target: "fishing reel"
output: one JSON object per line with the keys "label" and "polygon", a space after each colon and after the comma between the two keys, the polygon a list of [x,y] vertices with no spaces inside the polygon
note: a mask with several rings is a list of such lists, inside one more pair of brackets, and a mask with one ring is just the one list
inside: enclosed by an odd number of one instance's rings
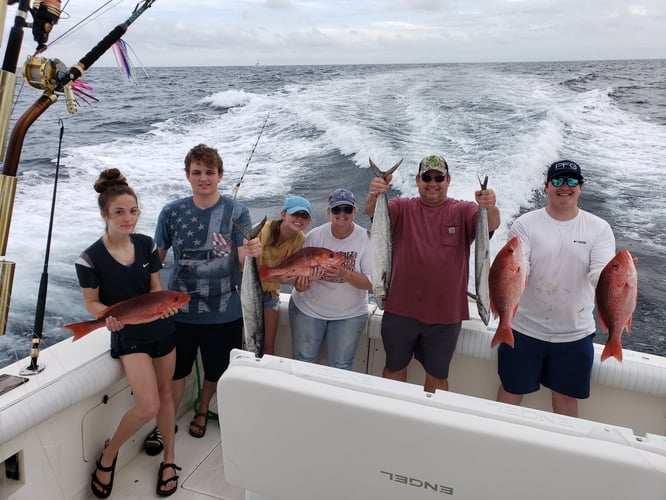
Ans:
{"label": "fishing reel", "polygon": [[61,0],[35,0],[33,7],[30,11],[33,17],[32,30],[34,40],[38,43],[37,49],[37,53],[44,51],[47,47],[46,43],[54,25],[57,24],[61,14]]}
{"label": "fishing reel", "polygon": [[79,109],[75,99],[72,82],[70,81],[64,85],[61,84],[61,76],[69,73],[69,69],[60,59],[49,59],[42,57],[34,56],[30,56],[23,66],[22,71],[24,81],[34,88],[42,90],[48,96],[53,96],[58,92],[62,92],[65,96],[68,112],[75,115]]}

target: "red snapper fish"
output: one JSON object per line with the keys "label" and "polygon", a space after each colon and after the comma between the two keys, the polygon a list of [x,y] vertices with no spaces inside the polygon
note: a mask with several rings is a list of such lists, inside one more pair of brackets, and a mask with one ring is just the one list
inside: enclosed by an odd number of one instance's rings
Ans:
{"label": "red snapper fish", "polygon": [[273,267],[263,266],[259,266],[259,276],[262,281],[270,281],[270,278],[277,277],[309,277],[315,268],[322,268],[330,270],[344,262],[344,257],[327,248],[317,247],[304,247],[284,259],[277,265]]}
{"label": "red snapper fish", "polygon": [[108,307],[99,313],[96,319],[66,325],[62,327],[74,332],[73,341],[78,340],[92,331],[106,325],[107,316],[112,316],[124,324],[139,324],[148,323],[160,318],[167,308],[179,308],[188,303],[191,297],[187,294],[170,290],[162,290],[142,294],[127,300],[119,302]]}
{"label": "red snapper fish", "polygon": [[633,258],[628,250],[622,250],[605,266],[600,275],[596,290],[596,302],[598,318],[602,331],[610,333],[601,356],[601,362],[612,356],[622,362],[622,349],[621,336],[625,328],[630,335],[631,331],[632,315],[636,306],[637,298],[637,272],[634,264],[638,262],[638,258]]}
{"label": "red snapper fish", "polygon": [[516,314],[521,296],[526,286],[527,278],[521,239],[518,235],[505,244],[497,254],[491,266],[488,278],[491,310],[495,318],[499,317],[499,324],[491,343],[491,348],[503,342],[513,348],[514,340],[511,324],[511,320]]}

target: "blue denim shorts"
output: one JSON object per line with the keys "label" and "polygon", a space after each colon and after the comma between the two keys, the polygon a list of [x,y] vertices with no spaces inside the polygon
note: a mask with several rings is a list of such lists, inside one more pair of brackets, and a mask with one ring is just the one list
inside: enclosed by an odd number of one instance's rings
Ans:
{"label": "blue denim shorts", "polygon": [[272,292],[268,291],[263,291],[263,305],[264,309],[271,309],[277,311],[280,307],[280,297],[275,298],[272,296]]}

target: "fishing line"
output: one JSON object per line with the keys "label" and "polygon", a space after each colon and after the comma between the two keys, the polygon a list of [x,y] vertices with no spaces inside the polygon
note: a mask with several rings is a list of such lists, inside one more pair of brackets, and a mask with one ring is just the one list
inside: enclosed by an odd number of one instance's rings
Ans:
{"label": "fishing line", "polygon": [[252,149],[244,169],[240,178],[238,182],[235,186],[232,192],[232,198],[236,199],[237,194],[244,177],[249,165],[254,152],[261,137],[264,129],[266,125],[268,119],[271,113],[268,113],[264,121],[256,141]]}
{"label": "fishing line", "polygon": [[[51,47],[62,39],[74,33],[113,8],[114,8],[118,5],[109,5],[115,2],[119,4],[123,2],[123,0],[108,0],[98,8],[93,11],[69,29],[64,32],[59,36],[49,43],[49,47]],[[62,14],[70,15],[64,11],[70,1],[68,1],[62,8]],[[105,9],[103,12],[99,12]]]}

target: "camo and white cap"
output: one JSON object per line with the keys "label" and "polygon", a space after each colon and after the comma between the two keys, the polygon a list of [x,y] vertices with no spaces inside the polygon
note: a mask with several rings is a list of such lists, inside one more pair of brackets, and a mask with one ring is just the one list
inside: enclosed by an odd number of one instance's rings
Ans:
{"label": "camo and white cap", "polygon": [[448,175],[448,166],[444,158],[440,156],[435,155],[431,155],[426,157],[422,159],[419,165],[419,169],[418,174],[419,176],[431,170],[435,170],[443,173]]}

